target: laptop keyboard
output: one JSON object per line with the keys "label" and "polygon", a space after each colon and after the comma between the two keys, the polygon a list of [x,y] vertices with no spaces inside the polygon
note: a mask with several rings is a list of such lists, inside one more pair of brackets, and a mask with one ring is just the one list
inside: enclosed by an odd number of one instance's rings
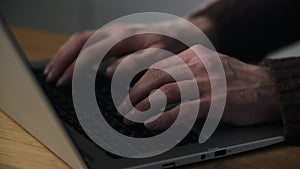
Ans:
{"label": "laptop keyboard", "polygon": [[[153,131],[154,130],[149,130],[141,123],[137,123],[133,125],[125,125],[123,122],[123,117],[117,114],[117,111],[113,103],[110,92],[110,80],[105,77],[97,78],[95,87],[96,95],[97,102],[102,114],[108,123],[117,131],[125,135],[132,137],[140,138],[144,138],[154,136],[159,134],[163,132],[163,130]],[[71,86],[63,88],[57,88],[53,85],[46,82],[43,73],[43,69],[33,69],[34,72],[38,80],[48,96],[58,114],[60,118],[86,138],[91,141],[92,141],[87,135],[82,128],[78,120],[73,106],[72,97],[72,91]],[[177,146],[197,143],[198,141],[199,132],[202,126],[202,122],[196,122],[193,129],[190,132]],[[97,83],[98,78],[102,83]]]}

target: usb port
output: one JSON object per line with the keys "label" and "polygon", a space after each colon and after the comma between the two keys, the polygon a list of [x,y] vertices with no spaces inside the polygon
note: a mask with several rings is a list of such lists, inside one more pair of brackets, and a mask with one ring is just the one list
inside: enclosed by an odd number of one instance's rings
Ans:
{"label": "usb port", "polygon": [[222,156],[226,155],[226,149],[222,150],[220,150],[215,152],[214,155],[216,157]]}
{"label": "usb port", "polygon": [[173,162],[171,163],[163,164],[162,167],[164,169],[174,168],[175,167],[175,163]]}

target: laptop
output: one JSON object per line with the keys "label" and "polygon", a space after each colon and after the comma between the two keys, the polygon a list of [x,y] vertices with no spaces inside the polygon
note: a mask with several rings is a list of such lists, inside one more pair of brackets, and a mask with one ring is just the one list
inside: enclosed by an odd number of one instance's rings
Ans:
{"label": "laptop", "polygon": [[[50,84],[46,83],[42,72],[45,64],[30,63],[26,58],[2,18],[1,17],[0,38],[0,76],[1,80],[0,91],[0,108],[33,136],[41,142],[70,166],[75,169],[124,168],[171,168],[198,162],[219,158],[268,146],[284,141],[283,132],[283,126],[279,123],[240,127],[232,126],[221,122],[212,136],[212,137],[202,144],[198,144],[198,138],[205,119],[201,119],[197,120],[192,129],[183,140],[170,150],[162,154],[156,156],[145,158],[132,158],[122,157],[104,150],[92,141],[82,128],[75,113],[72,101],[72,92],[71,87],[57,88]],[[98,104],[107,122],[116,130],[120,133],[131,137],[144,138],[153,136],[159,134],[164,131],[150,131],[141,124],[137,124],[130,126],[125,125],[122,121],[122,117],[116,115],[116,109],[113,104],[110,93],[110,79],[98,74],[96,81],[96,87],[95,91]],[[108,141],[112,138],[102,137]]]}

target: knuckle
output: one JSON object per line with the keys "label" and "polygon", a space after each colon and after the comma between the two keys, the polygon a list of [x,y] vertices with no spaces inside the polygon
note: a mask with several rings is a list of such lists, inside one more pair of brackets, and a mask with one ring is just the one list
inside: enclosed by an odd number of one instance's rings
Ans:
{"label": "knuckle", "polygon": [[91,35],[95,33],[95,31],[83,31],[82,34],[82,36],[86,38],[91,36]]}
{"label": "knuckle", "polygon": [[123,23],[116,23],[112,24],[109,28],[114,29],[119,29],[121,27],[125,28],[127,25]]}
{"label": "knuckle", "polygon": [[150,108],[150,104],[149,104],[148,100],[144,100],[140,102],[136,107],[136,109],[138,109],[140,111],[145,111]]}
{"label": "knuckle", "polygon": [[116,36],[117,37],[123,34],[128,34],[132,32],[133,32],[134,28],[131,26],[127,24],[123,23],[117,23],[115,24],[114,24],[108,27],[109,28],[109,32],[113,32],[115,33],[111,35],[114,36]]}
{"label": "knuckle", "polygon": [[150,68],[149,71],[149,73],[154,73],[155,74],[159,72],[161,70],[154,68]]}
{"label": "knuckle", "polygon": [[87,38],[90,33],[91,32],[85,32],[87,31],[83,32],[79,32],[72,35],[69,40],[72,41],[85,42]]}
{"label": "knuckle", "polygon": [[206,47],[204,47],[204,46],[200,44],[195,44],[197,45],[194,45],[190,48],[200,50],[206,49]]}
{"label": "knuckle", "polygon": [[151,69],[148,69],[145,75],[145,77],[149,78],[147,79],[153,79],[151,80],[155,81],[159,79],[157,76],[153,76],[157,74],[157,69],[153,68],[149,68]]}
{"label": "knuckle", "polygon": [[164,113],[161,117],[160,119],[159,117],[160,124],[162,125],[169,126],[169,124],[172,118],[172,116],[170,112],[166,113]]}
{"label": "knuckle", "polygon": [[173,85],[167,84],[165,85],[164,85],[159,89],[162,90],[164,92],[167,97],[168,98],[172,97],[176,89],[177,88]]}
{"label": "knuckle", "polygon": [[152,68],[159,68],[160,66],[160,62],[157,62],[153,64],[149,67]]}
{"label": "knuckle", "polygon": [[187,65],[190,69],[200,68],[203,66],[197,62],[189,62]]}
{"label": "knuckle", "polygon": [[76,32],[78,33],[74,33],[71,37],[70,39],[78,39],[83,36],[83,32]]}
{"label": "knuckle", "polygon": [[152,75],[151,77],[153,84],[157,85],[161,85],[161,84],[165,83],[167,75],[166,74],[166,73],[157,69],[156,70]]}

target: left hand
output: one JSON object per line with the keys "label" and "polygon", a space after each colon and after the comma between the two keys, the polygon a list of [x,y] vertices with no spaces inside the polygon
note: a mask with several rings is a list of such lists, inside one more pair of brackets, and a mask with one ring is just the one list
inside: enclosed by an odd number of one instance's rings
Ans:
{"label": "left hand", "polygon": [[[62,87],[71,84],[72,77],[75,64],[80,52],[87,41],[93,34],[93,38],[98,40],[85,47],[85,51],[89,51],[91,53],[97,53],[107,46],[116,42],[120,42],[116,45],[115,45],[105,57],[105,59],[112,57],[117,57],[118,59],[106,70],[106,74],[111,77],[115,68],[127,57],[137,57],[142,59],[152,55],[148,53],[134,53],[147,48],[155,48],[167,50],[176,53],[183,51],[186,47],[186,46],[171,38],[169,38],[160,34],[145,34],[140,32],[153,32],[151,31],[167,32],[173,35],[176,40],[183,34],[186,38],[192,39],[195,35],[193,30],[190,30],[190,26],[184,22],[173,20],[175,21],[167,21],[148,24],[130,24],[120,23],[113,24],[96,32],[97,31],[86,31],[81,33],[77,33],[70,37],[70,38],[57,52],[46,67],[44,72],[47,82],[56,84],[57,87]],[[212,21],[205,17],[200,17],[189,21],[194,23],[206,34],[211,35],[214,27]],[[85,61],[92,62],[98,55],[94,56],[85,57]],[[120,40],[128,35],[139,35],[137,36],[132,36],[121,41]],[[161,34],[167,34],[166,32]]]}
{"label": "left hand", "polygon": [[[222,54],[218,54],[223,65],[227,82],[227,95],[217,95],[217,98],[226,97],[225,109],[222,117],[222,121],[237,126],[272,122],[280,119],[278,99],[275,92],[275,88],[272,82],[267,68],[244,63],[234,58]],[[213,101],[211,96],[210,79],[218,79],[218,75],[209,78],[204,65],[196,54],[190,48],[177,55],[190,68],[194,75],[199,89],[200,100],[191,96],[190,101],[182,103],[174,108],[163,113],[156,119],[145,124],[146,127],[153,130],[169,128],[177,117],[179,111],[181,106],[187,107],[192,104],[197,104],[199,107],[198,117],[206,117],[210,106],[210,102]],[[141,111],[144,111],[150,108],[149,95],[154,89],[159,89],[165,93],[167,100],[167,104],[179,102],[181,97],[177,83],[181,83],[188,89],[191,79],[187,78],[182,78],[182,81],[175,82],[171,76],[160,70],[150,68],[138,82],[134,85],[129,94],[130,99],[135,108]],[[173,72],[180,74],[181,73],[181,66],[174,63],[175,59],[174,56],[156,63],[157,66],[166,67]],[[212,51],[200,45],[196,45],[191,48],[195,48],[200,51],[204,55]],[[133,117],[136,112],[133,110],[127,110]],[[133,124],[128,119],[124,118],[124,122],[127,124]]]}

